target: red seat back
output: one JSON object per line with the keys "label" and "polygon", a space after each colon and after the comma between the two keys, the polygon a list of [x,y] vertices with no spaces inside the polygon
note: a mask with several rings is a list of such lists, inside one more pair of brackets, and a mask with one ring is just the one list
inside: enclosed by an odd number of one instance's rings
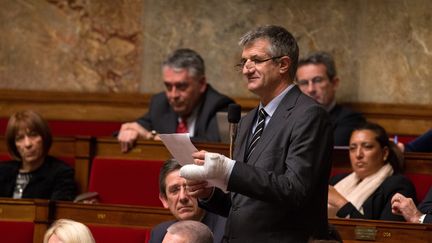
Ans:
{"label": "red seat back", "polygon": [[34,232],[34,223],[32,222],[9,221],[0,221],[0,242],[4,242],[25,243],[31,243],[33,242]]}
{"label": "red seat back", "polygon": [[149,241],[150,235],[150,228],[132,227],[119,227],[96,225],[87,225],[91,231],[96,242],[111,243],[125,242],[132,243],[145,243]]}
{"label": "red seat back", "polygon": [[160,169],[164,161],[136,160],[131,160],[107,158],[96,157],[93,161],[90,176],[89,191],[94,191],[99,193],[99,198],[102,203],[140,205],[161,207],[162,205],[158,197],[159,193],[158,178]]}
{"label": "red seat back", "polygon": [[429,189],[431,188],[432,184],[432,175],[428,174],[410,173],[405,173],[405,176],[409,178],[412,182],[414,185],[416,190],[418,203],[420,203],[425,197]]}

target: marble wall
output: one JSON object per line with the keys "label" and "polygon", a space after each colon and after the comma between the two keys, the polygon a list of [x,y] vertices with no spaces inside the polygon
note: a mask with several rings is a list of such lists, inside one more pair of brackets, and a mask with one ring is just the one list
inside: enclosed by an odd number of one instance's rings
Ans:
{"label": "marble wall", "polygon": [[259,25],[268,24],[282,25],[291,31],[298,40],[301,56],[315,50],[327,50],[335,56],[341,83],[338,93],[338,100],[345,102],[367,102],[413,104],[432,104],[432,40],[431,15],[432,2],[428,0],[330,0],[323,1],[307,0],[277,0],[271,1],[253,0],[72,0],[0,0],[0,34],[0,89],[54,90],[92,92],[135,92],[150,93],[162,90],[160,63],[165,55],[175,48],[184,47],[192,48],[201,53],[206,62],[208,82],[223,92],[234,97],[253,97],[245,88],[241,75],[235,72],[234,65],[238,62],[241,51],[237,45],[238,38],[249,29]]}

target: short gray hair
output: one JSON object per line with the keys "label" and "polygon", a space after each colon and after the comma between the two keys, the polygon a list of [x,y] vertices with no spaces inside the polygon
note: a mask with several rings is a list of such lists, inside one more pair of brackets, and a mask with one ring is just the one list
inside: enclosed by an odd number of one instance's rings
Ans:
{"label": "short gray hair", "polygon": [[209,228],[209,227],[202,223],[198,221],[188,220],[183,220],[175,223],[170,226],[167,230],[170,234],[175,235],[179,235],[187,239],[187,242],[200,243],[213,243],[213,234]]}
{"label": "short gray hair", "polygon": [[273,57],[286,55],[291,59],[291,63],[289,73],[290,79],[294,80],[297,68],[299,52],[298,44],[292,34],[284,28],[280,26],[270,25],[266,25],[257,28],[248,32],[241,37],[239,43],[240,46],[244,47],[253,43],[259,39],[267,39],[270,43],[269,54]]}
{"label": "short gray hair", "polygon": [[162,67],[169,67],[175,69],[188,69],[190,75],[196,77],[205,76],[205,66],[203,58],[195,51],[191,49],[177,49],[166,58],[162,63]]}
{"label": "short gray hair", "polygon": [[319,52],[314,52],[310,54],[304,58],[300,59],[298,65],[299,69],[300,67],[305,65],[312,64],[316,65],[321,64],[325,66],[326,68],[326,73],[331,82],[336,75],[337,75],[335,64],[333,57],[329,53],[322,51],[317,51]]}

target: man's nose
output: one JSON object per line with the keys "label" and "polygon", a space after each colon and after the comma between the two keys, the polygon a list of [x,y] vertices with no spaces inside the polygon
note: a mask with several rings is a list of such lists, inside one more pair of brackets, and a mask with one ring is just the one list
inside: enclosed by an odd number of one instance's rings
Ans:
{"label": "man's nose", "polygon": [[307,90],[308,94],[310,94],[314,93],[316,89],[315,90],[315,86],[313,82],[312,81],[308,81],[306,92]]}
{"label": "man's nose", "polygon": [[360,158],[361,156],[362,158],[363,154],[362,148],[358,147],[356,150],[356,157]]}
{"label": "man's nose", "polygon": [[24,139],[24,144],[27,148],[28,147],[32,145],[32,140],[27,136],[25,136]]}
{"label": "man's nose", "polygon": [[189,200],[189,196],[187,191],[186,186],[182,186],[180,190],[180,195],[179,193],[180,199],[180,200],[184,201],[185,200]]}

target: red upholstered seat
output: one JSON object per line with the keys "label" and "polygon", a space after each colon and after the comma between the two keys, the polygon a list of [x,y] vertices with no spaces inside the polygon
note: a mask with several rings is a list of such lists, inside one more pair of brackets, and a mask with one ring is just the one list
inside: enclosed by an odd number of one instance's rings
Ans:
{"label": "red upholstered seat", "polygon": [[145,243],[149,241],[151,229],[147,228],[129,227],[119,227],[96,225],[87,225],[91,231],[96,242],[111,243],[127,242],[128,243]]}
{"label": "red upholstered seat", "polygon": [[8,221],[0,221],[0,242],[26,243],[31,243],[33,242],[34,232],[34,223],[32,222],[9,221]]}
{"label": "red upholstered seat", "polygon": [[[118,131],[122,123],[114,121],[77,121],[55,120],[49,120],[48,122],[52,132],[53,136],[80,136],[78,135],[87,136],[112,136],[113,132]],[[7,126],[8,118],[0,118],[0,134],[4,135]]]}
{"label": "red upholstered seat", "polygon": [[9,154],[0,154],[0,162],[7,161],[11,160],[11,158]]}
{"label": "red upholstered seat", "polygon": [[99,192],[100,202],[104,203],[121,204],[140,205],[161,207],[162,205],[158,197],[159,193],[158,186],[158,178],[160,169],[164,161],[135,160],[131,160],[107,158],[96,157],[93,161],[90,176],[89,191]]}
{"label": "red upholstered seat", "polygon": [[425,197],[429,189],[431,188],[432,184],[432,175],[428,174],[410,173],[405,173],[405,176],[409,178],[412,182],[414,185],[416,190],[418,203],[420,203]]}

